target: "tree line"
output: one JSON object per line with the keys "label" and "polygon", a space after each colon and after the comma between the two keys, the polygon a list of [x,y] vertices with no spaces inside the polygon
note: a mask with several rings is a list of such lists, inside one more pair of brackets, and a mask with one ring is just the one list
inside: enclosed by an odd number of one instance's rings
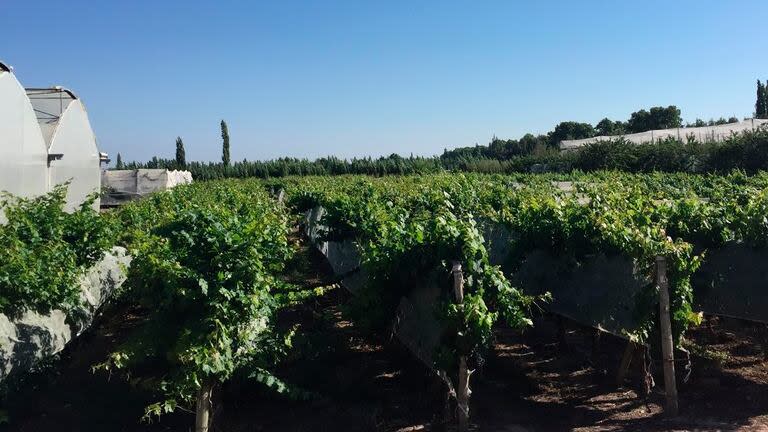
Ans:
{"label": "tree line", "polygon": [[610,170],[630,172],[658,172],[723,173],[738,169],[748,173],[768,170],[768,128],[763,127],[752,131],[746,131],[732,136],[721,142],[702,142],[695,139],[680,140],[673,138],[642,144],[636,144],[622,138],[617,138],[588,144],[576,150],[556,152],[543,155],[523,155],[504,160],[489,158],[458,158],[444,165],[455,171],[491,173],[540,172],[560,172]]}
{"label": "tree line", "polygon": [[702,173],[713,172],[722,173],[737,169],[752,172],[768,169],[768,127],[735,135],[721,142],[702,142],[695,139],[678,140],[674,138],[643,144],[636,144],[620,138],[593,143],[572,151],[551,151],[538,154],[522,154],[502,159],[477,155],[421,157],[417,156],[403,157],[396,154],[377,158],[361,158],[345,159],[334,157],[319,158],[314,160],[295,158],[282,158],[266,161],[238,161],[225,166],[223,162],[191,162],[181,165],[178,160],[154,158],[145,164],[134,162],[122,165],[126,169],[185,169],[190,171],[196,180],[207,180],[224,178],[267,178],[291,176],[362,174],[377,176],[436,173],[446,171],[491,173],[538,172],[559,172],[607,170],[618,170],[630,172],[650,172],[654,171]]}
{"label": "tree line", "polygon": [[[154,158],[146,163],[132,162],[127,164],[123,162],[121,154],[117,152],[115,169],[124,169],[151,168],[180,169],[186,169],[191,165],[206,165],[203,163],[193,162],[188,166],[186,159],[186,154],[183,141],[181,137],[177,136],[176,141],[175,158],[172,160]],[[222,141],[222,166],[230,166],[230,143],[228,127],[225,121],[221,119],[220,126]]]}
{"label": "tree line", "polygon": [[[294,175],[341,175],[345,174],[392,175],[432,173],[449,170],[491,172],[514,172],[534,170],[566,171],[573,169],[588,170],[610,168],[638,171],[659,170],[667,171],[676,170],[696,172],[718,171],[727,168],[748,168],[755,164],[738,162],[732,154],[721,161],[716,160],[721,151],[744,147],[740,144],[765,140],[765,133],[747,134],[719,143],[682,142],[671,138],[658,143],[638,146],[617,137],[585,148],[576,152],[561,153],[559,146],[560,141],[605,136],[617,136],[659,129],[711,126],[739,122],[737,117],[703,120],[698,118],[692,123],[683,123],[680,109],[674,105],[657,106],[632,112],[627,120],[612,120],[606,117],[594,125],[585,122],[565,121],[558,124],[548,133],[535,135],[529,132],[519,139],[502,139],[494,136],[488,144],[446,149],[442,155],[433,157],[405,157],[395,154],[387,156],[344,159],[332,156],[311,160],[304,158],[281,158],[264,161],[231,161],[228,124],[222,119],[220,123],[222,153],[221,162],[187,162],[182,137],[176,137],[175,159],[153,158],[146,162],[124,162],[118,152],[115,169],[158,169],[189,170],[195,179],[202,180],[251,177],[267,178]],[[768,81],[764,84],[758,79],[755,118],[768,118]],[[663,157],[674,157],[665,163],[660,163]],[[689,162],[680,162],[681,158]]]}
{"label": "tree line", "polygon": [[529,155],[540,156],[555,153],[559,150],[559,143],[564,140],[572,140],[590,138],[598,136],[612,136],[643,132],[651,130],[685,127],[697,127],[733,123],[740,121],[736,117],[713,119],[706,121],[698,119],[693,123],[683,124],[680,109],[672,105],[667,107],[652,107],[648,110],[642,109],[631,114],[629,119],[625,121],[604,118],[595,125],[583,122],[567,121],[557,124],[553,130],[547,133],[536,136],[529,133],[518,140],[511,139],[503,140],[494,136],[488,146],[476,145],[472,147],[464,147],[451,150],[445,150],[442,157],[451,159],[472,158],[487,158],[507,160],[513,157]]}
{"label": "tree line", "polygon": [[[698,118],[692,122],[683,124],[680,109],[673,105],[665,107],[658,106],[633,112],[628,120],[624,121],[604,118],[595,125],[583,122],[567,121],[557,124],[553,130],[545,134],[535,135],[528,133],[518,140],[510,139],[503,140],[494,136],[487,146],[462,147],[444,151],[443,158],[456,159],[486,158],[505,160],[518,156],[532,155],[538,157],[549,155],[559,150],[559,143],[564,140],[573,140],[591,138],[598,136],[612,136],[644,132],[652,130],[686,127],[702,127],[735,123],[740,120],[734,116],[705,120]],[[764,84],[758,79],[754,117],[760,119],[768,119],[768,81]]]}

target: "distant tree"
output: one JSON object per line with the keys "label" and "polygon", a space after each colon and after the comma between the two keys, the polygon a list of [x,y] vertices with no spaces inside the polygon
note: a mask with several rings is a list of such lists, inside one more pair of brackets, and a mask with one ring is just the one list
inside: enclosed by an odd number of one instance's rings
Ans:
{"label": "distant tree", "polygon": [[712,126],[723,125],[731,123],[735,123],[739,121],[737,117],[731,117],[727,119],[723,117],[716,119],[711,119],[707,121],[698,118],[692,123],[686,123],[684,127],[699,127]]}
{"label": "distant tree", "polygon": [[494,135],[491,140],[488,146],[487,151],[483,156],[497,158],[504,158],[507,150],[506,146],[507,142],[504,140],[500,139]]}
{"label": "distant tree", "polygon": [[698,118],[692,123],[686,124],[686,127],[702,127],[707,126],[707,122],[699,118]]}
{"label": "distant tree", "polygon": [[550,145],[555,146],[559,145],[560,141],[565,140],[589,138],[595,135],[595,131],[592,125],[588,123],[584,123],[569,121],[559,123],[552,132],[550,132],[549,137]]}
{"label": "distant tree", "polygon": [[768,92],[765,87],[768,87],[768,81],[764,86],[758,78],[757,83],[757,91],[755,109],[755,118],[768,118]]}
{"label": "distant tree", "polygon": [[628,132],[635,133],[658,129],[666,129],[680,127],[682,124],[681,112],[676,106],[672,105],[665,108],[660,106],[656,107],[652,107],[649,111],[642,110],[632,113],[627,123]]}
{"label": "distant tree", "polygon": [[176,142],[176,148],[175,159],[178,166],[182,168],[186,167],[186,162],[184,145],[181,137],[177,137]]}
{"label": "distant tree", "polygon": [[768,80],[764,83],[763,90],[763,118],[768,118]]}
{"label": "distant tree", "polygon": [[595,131],[597,135],[606,136],[613,135],[613,121],[607,118],[600,120],[595,127]]}
{"label": "distant tree", "polygon": [[119,170],[124,168],[124,165],[121,156],[122,155],[118,152],[117,154],[116,161],[115,169],[117,169]]}
{"label": "distant tree", "polygon": [[220,126],[221,128],[221,135],[223,144],[222,153],[222,161],[225,166],[230,166],[230,142],[227,124],[224,120],[221,120]]}
{"label": "distant tree", "polygon": [[605,136],[621,135],[621,134],[625,133],[625,126],[624,122],[618,121],[613,121],[607,118],[604,118],[596,125],[595,130],[596,135]]}
{"label": "distant tree", "polygon": [[643,132],[652,129],[650,126],[650,113],[644,109],[640,110],[632,113],[628,122],[628,128],[630,132],[634,133]]}
{"label": "distant tree", "polygon": [[519,144],[525,155],[526,154],[531,154],[538,144],[543,141],[544,144],[546,144],[546,137],[541,136],[542,140],[530,133],[527,133],[519,140]]}

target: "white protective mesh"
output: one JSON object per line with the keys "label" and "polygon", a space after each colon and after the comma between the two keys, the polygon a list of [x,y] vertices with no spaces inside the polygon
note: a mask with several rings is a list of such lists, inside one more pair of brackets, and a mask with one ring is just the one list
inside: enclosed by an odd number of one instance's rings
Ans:
{"label": "white protective mesh", "polygon": [[560,150],[572,150],[583,146],[587,144],[619,138],[623,138],[633,143],[638,144],[655,142],[669,138],[673,138],[685,141],[689,138],[694,138],[701,142],[722,141],[734,134],[756,129],[763,125],[768,124],[768,120],[764,119],[750,119],[739,122],[720,125],[700,127],[675,128],[669,129],[653,130],[639,133],[611,136],[599,136],[590,138],[575,140],[564,140],[560,142]]}

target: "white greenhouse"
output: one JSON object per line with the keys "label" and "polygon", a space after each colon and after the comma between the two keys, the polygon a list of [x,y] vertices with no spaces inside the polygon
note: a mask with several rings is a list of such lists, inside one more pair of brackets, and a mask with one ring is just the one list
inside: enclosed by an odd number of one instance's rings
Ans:
{"label": "white greenhouse", "polygon": [[[100,155],[85,107],[72,91],[59,87],[52,88],[27,88],[26,92],[35,112],[39,126],[48,149],[49,167],[49,188],[69,181],[66,210],[72,210],[80,206],[89,194],[100,191]],[[95,210],[99,208],[98,199],[94,204]]]}
{"label": "white greenhouse", "polygon": [[12,69],[4,64],[0,63],[0,190],[17,196],[30,197],[46,193],[49,189],[48,168],[48,153],[46,144],[38,124],[35,113],[24,89],[17,80],[13,73]]}

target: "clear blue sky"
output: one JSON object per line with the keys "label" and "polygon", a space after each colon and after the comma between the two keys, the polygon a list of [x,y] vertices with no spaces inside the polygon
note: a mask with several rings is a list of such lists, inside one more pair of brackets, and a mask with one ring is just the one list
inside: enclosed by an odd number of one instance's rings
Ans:
{"label": "clear blue sky", "polygon": [[63,85],[74,89],[85,102],[101,147],[113,156],[120,151],[126,160],[173,156],[175,136],[183,136],[188,160],[220,160],[219,119],[226,119],[231,129],[233,159],[266,159],[280,156],[317,157],[331,154],[345,157],[396,153],[439,154],[445,148],[487,143],[492,135],[515,139],[527,132],[545,133],[560,121],[571,120],[595,123],[602,118],[626,119],[631,112],[648,106],[675,104],[682,109],[684,120],[735,115],[740,117],[752,115],[756,78],[768,79],[768,1],[540,1],[527,3],[508,1],[283,1],[94,1],[0,0],[0,59],[14,66],[18,78],[25,86]]}

